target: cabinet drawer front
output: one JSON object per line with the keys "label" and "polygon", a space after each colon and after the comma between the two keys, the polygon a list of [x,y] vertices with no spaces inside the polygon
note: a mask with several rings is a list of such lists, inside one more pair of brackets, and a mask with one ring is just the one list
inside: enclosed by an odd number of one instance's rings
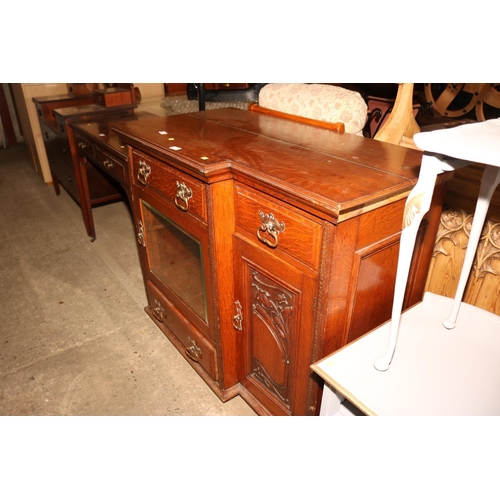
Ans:
{"label": "cabinet drawer front", "polygon": [[103,169],[109,173],[123,184],[124,183],[128,186],[128,179],[126,167],[122,162],[115,157],[103,151],[98,148],[97,147],[95,151],[96,155],[96,159],[103,168]]}
{"label": "cabinet drawer front", "polygon": [[57,113],[55,118],[56,123],[56,127],[57,131],[60,136],[65,138],[67,137],[66,124],[65,119],[59,115]]}
{"label": "cabinet drawer front", "polygon": [[96,158],[95,148],[93,144],[77,134],[75,134],[75,143],[79,151],[84,155],[92,159]]}
{"label": "cabinet drawer front", "polygon": [[136,185],[150,189],[155,191],[170,201],[174,203],[179,210],[184,211],[196,217],[204,222],[207,222],[207,214],[205,185],[196,179],[180,172],[176,169],[166,164],[148,156],[133,151],[133,178]]}
{"label": "cabinet drawer front", "polygon": [[275,201],[261,192],[248,189],[240,185],[235,185],[235,194],[236,229],[260,246],[276,251],[281,251],[291,256],[295,259],[315,269],[319,267],[322,233],[322,227],[319,221],[283,203]]}
{"label": "cabinet drawer front", "polygon": [[167,331],[177,339],[183,345],[183,354],[192,361],[198,363],[216,381],[218,376],[216,350],[209,340],[204,337],[203,334],[195,330],[193,326],[187,320],[183,318],[180,312],[158,289],[149,279],[146,284],[149,305],[152,314],[157,323],[164,332],[168,335]]}

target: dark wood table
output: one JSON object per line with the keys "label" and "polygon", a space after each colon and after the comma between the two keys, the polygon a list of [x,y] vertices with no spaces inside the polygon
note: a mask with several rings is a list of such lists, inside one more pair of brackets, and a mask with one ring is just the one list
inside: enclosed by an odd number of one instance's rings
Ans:
{"label": "dark wood table", "polygon": [[[129,203],[130,190],[127,149],[126,145],[112,129],[112,124],[127,121],[140,121],[155,117],[151,114],[143,112],[129,113],[131,108],[127,108],[125,115],[120,117],[109,113],[96,116],[92,114],[84,114],[68,120],[68,124],[64,130],[69,142],[79,196],[78,197],[87,234],[94,240],[97,236],[92,214],[92,208],[99,204],[112,201],[123,200],[124,193]],[[102,186],[114,185],[112,196],[106,193],[97,194]],[[63,110],[58,113],[63,117]],[[82,113],[87,113],[85,108]],[[122,189],[117,189],[117,184]]]}

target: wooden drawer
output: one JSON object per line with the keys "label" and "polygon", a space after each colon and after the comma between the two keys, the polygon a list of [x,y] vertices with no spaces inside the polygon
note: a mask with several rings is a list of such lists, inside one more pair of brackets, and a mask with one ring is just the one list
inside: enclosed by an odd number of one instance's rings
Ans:
{"label": "wooden drawer", "polygon": [[133,151],[133,178],[136,185],[153,190],[174,204],[179,210],[184,211],[207,223],[206,193],[206,188],[205,184],[194,178],[186,174],[181,173],[176,169],[147,155]]}
{"label": "wooden drawer", "polygon": [[177,348],[182,351],[184,355],[192,361],[199,364],[216,381],[218,376],[216,349],[209,340],[204,337],[201,333],[194,329],[193,325],[186,320],[179,311],[158,289],[151,281],[146,280],[146,288],[150,312],[153,318],[168,337],[172,335],[182,344],[182,349],[174,342]]}
{"label": "wooden drawer", "polygon": [[34,102],[39,119],[49,125],[55,126],[55,118],[53,114],[53,108],[38,101],[34,100]]}
{"label": "wooden drawer", "polygon": [[46,147],[47,147],[47,144],[57,138],[58,136],[54,130],[44,123],[40,123],[40,126],[42,134],[43,139]]}
{"label": "wooden drawer", "polygon": [[101,150],[100,148],[96,147],[95,151],[96,157],[97,162],[102,166],[104,170],[114,177],[123,184],[129,185],[128,179],[126,165],[120,160],[114,156],[108,153]]}
{"label": "wooden drawer", "polygon": [[90,142],[85,139],[81,136],[75,133],[75,143],[77,147],[81,154],[92,159],[96,159],[96,153],[94,145]]}
{"label": "wooden drawer", "polygon": [[56,113],[55,115],[56,129],[59,135],[62,137],[66,138],[67,136],[66,123],[65,118],[60,115]]}
{"label": "wooden drawer", "polygon": [[76,177],[73,164],[72,159],[67,142],[56,136],[54,139],[45,143],[47,154],[52,175],[56,177],[59,182],[72,197],[79,203],[80,200]]}
{"label": "wooden drawer", "polygon": [[96,98],[93,95],[77,96],[66,95],[68,96],[52,96],[36,98],[33,99],[39,119],[50,127],[55,129],[56,125],[56,119],[53,110],[67,107],[82,106],[93,104]]}
{"label": "wooden drawer", "polygon": [[72,83],[67,85],[69,94],[75,96],[84,96],[93,95],[94,91],[98,89],[98,84],[94,83]]}
{"label": "wooden drawer", "polygon": [[235,202],[236,230],[261,247],[286,254],[314,269],[318,269],[320,260],[322,236],[322,226],[319,220],[291,206],[281,202],[274,200],[261,192],[247,188],[239,184],[235,184]]}
{"label": "wooden drawer", "polygon": [[95,91],[96,103],[102,106],[106,107],[110,107],[128,105],[132,104],[132,96],[131,89],[122,88],[116,87],[104,89],[99,89]]}

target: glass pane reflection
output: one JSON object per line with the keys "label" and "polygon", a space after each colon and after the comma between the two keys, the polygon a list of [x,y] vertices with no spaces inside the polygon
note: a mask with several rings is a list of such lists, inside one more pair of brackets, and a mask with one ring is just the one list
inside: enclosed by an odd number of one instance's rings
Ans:
{"label": "glass pane reflection", "polygon": [[202,319],[207,322],[206,300],[205,293],[201,243],[185,232],[165,216],[143,201],[145,220],[145,227],[148,246],[148,253],[151,272],[159,279]]}

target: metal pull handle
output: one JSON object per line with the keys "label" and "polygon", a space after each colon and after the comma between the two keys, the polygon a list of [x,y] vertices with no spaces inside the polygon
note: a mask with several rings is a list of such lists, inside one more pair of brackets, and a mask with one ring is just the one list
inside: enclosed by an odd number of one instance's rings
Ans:
{"label": "metal pull handle", "polygon": [[111,170],[114,166],[113,162],[110,160],[107,159],[103,161],[103,165],[109,170]]}
{"label": "metal pull handle", "polygon": [[137,174],[137,178],[140,183],[145,186],[147,186],[148,182],[148,178],[151,173],[151,168],[147,163],[143,161],[139,161],[139,168]]}
{"label": "metal pull handle", "polygon": [[188,340],[191,341],[191,346],[187,347],[185,351],[186,355],[192,360],[196,362],[199,362],[202,358],[202,352],[200,348],[196,343],[196,342],[188,337]]}
{"label": "metal pull handle", "polygon": [[87,143],[86,143],[82,141],[83,142],[79,142],[78,144],[79,148],[83,150],[84,149],[88,146]]}
{"label": "metal pull handle", "polygon": [[139,221],[138,223],[138,227],[137,240],[139,245],[143,247],[147,246],[146,245],[142,221]]}
{"label": "metal pull handle", "polygon": [[[284,222],[277,221],[272,213],[268,214],[265,214],[261,211],[259,211],[259,216],[261,220],[262,224],[257,231],[257,236],[260,241],[268,246],[272,248],[276,248],[278,244],[278,237],[279,233],[285,231],[285,226]],[[273,239],[269,241],[266,237],[261,235],[261,233],[266,233]]]}
{"label": "metal pull handle", "polygon": [[182,183],[176,182],[177,192],[174,201],[176,206],[180,209],[184,211],[188,211],[189,207],[189,201],[192,197],[192,190],[186,186],[182,181]]}
{"label": "metal pull handle", "polygon": [[236,330],[241,331],[242,329],[242,319],[243,321],[241,304],[238,299],[235,301],[236,309],[236,314],[233,318],[233,326]]}
{"label": "metal pull handle", "polygon": [[155,299],[155,306],[152,310],[154,316],[159,322],[163,322],[165,318],[165,311],[161,304]]}

